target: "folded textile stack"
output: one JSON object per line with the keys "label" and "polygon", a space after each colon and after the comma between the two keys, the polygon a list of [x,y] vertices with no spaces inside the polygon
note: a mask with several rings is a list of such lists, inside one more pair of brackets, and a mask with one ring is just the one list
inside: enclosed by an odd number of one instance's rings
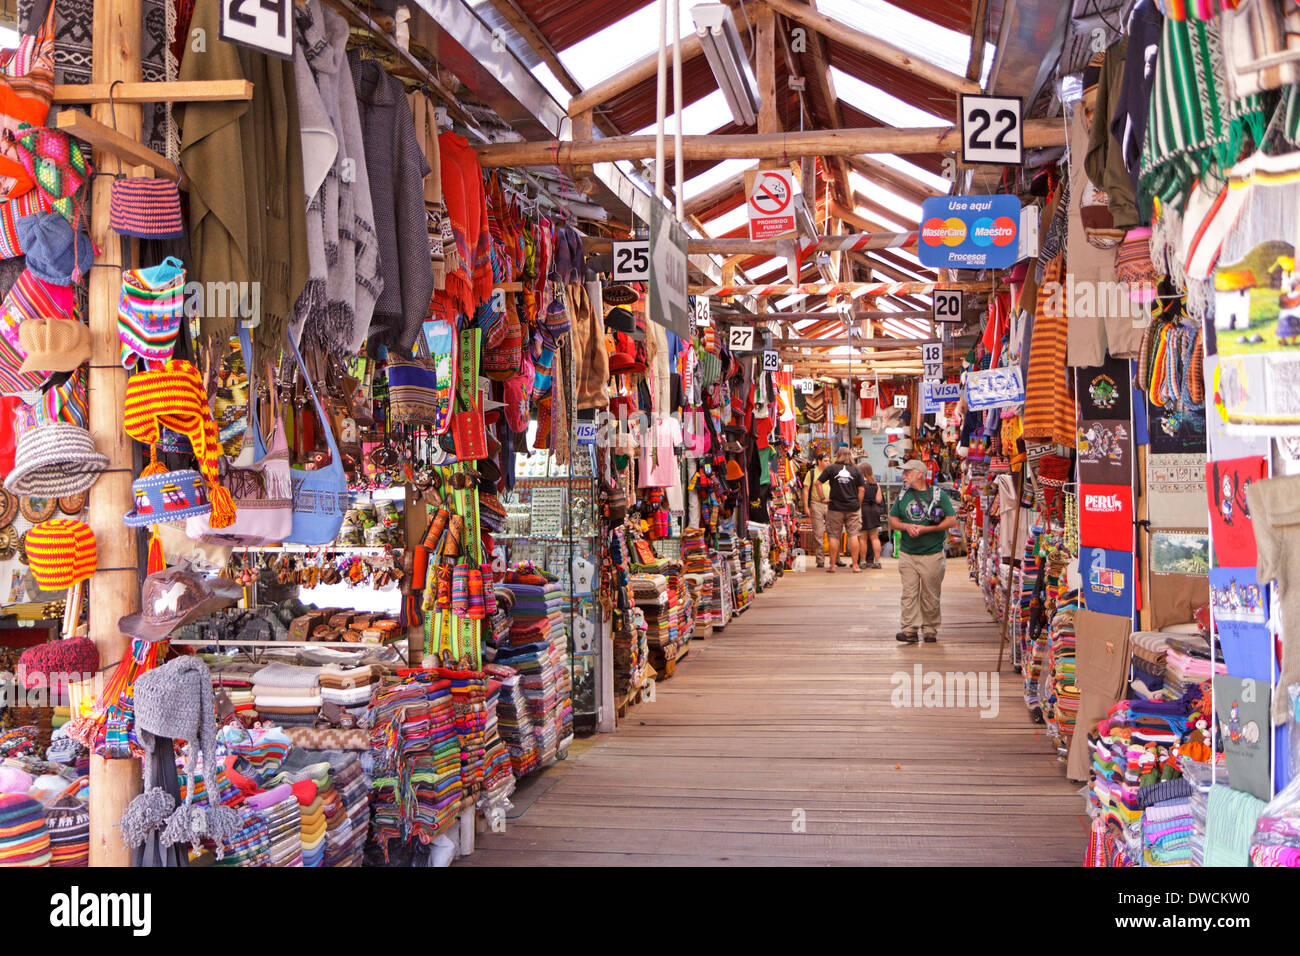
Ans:
{"label": "folded textile stack", "polygon": [[258,811],[252,807],[246,805],[234,808],[239,817],[239,829],[234,837],[222,842],[223,854],[213,865],[222,867],[263,867],[271,865],[271,840],[267,824]]}
{"label": "folded textile stack", "polygon": [[518,669],[543,767],[552,762],[567,745],[572,735],[572,708],[567,635],[562,612],[565,593],[553,577],[527,565],[507,572],[500,586],[511,593],[514,599],[509,646],[498,647],[495,660]]}
{"label": "folded textile stack", "polygon": [[1141,631],[1130,634],[1132,676],[1131,685],[1133,690],[1138,696],[1148,699],[1162,697],[1167,666],[1168,635],[1158,631]]}
{"label": "folded textile stack", "polygon": [[266,827],[269,840],[269,867],[299,867],[303,866],[300,805],[291,785],[286,782],[251,796],[246,799],[246,806],[256,812]]}
{"label": "folded textile stack", "polygon": [[1030,615],[1034,592],[1041,572],[1041,555],[1042,527],[1034,526],[1024,540],[1020,566],[1016,568],[1009,630],[1013,630],[1016,636],[1013,642],[1016,654],[1016,662],[1021,663],[1027,659],[1031,638],[1029,632]]}
{"label": "folded textile stack", "polygon": [[1043,709],[1043,715],[1049,731],[1059,742],[1058,746],[1067,749],[1074,733],[1079,704],[1079,692],[1075,685],[1075,614],[1078,609],[1078,592],[1071,592],[1061,598],[1049,624],[1047,650],[1044,666],[1044,678],[1040,685],[1040,698]]}
{"label": "folded textile stack", "polygon": [[[188,748],[194,744],[189,743],[176,749],[175,755],[178,773],[178,778],[182,799],[185,799],[192,784],[194,791],[194,803],[208,801],[207,790],[209,779],[201,754],[196,763],[196,769],[192,782],[183,769],[187,761]],[[219,767],[215,775],[218,798],[218,802],[225,806],[236,806],[242,802],[244,793],[225,772],[224,767]]]}
{"label": "folded textile stack", "polygon": [[295,748],[286,759],[279,772],[266,782],[273,787],[282,784],[295,785],[309,783],[314,787],[325,824],[324,840],[320,862],[316,865],[330,868],[351,864],[353,832],[347,812],[331,772],[331,764],[326,760],[319,759],[320,754]]}
{"label": "folded textile stack", "polygon": [[1279,793],[1263,810],[1257,819],[1249,850],[1250,863],[1254,866],[1275,868],[1300,866],[1300,806],[1296,799],[1300,784],[1293,783]]}
{"label": "folded textile stack", "polygon": [[461,780],[460,749],[451,680],[431,671],[404,671],[400,683],[379,688],[369,716],[374,770],[371,804],[372,814],[371,834],[387,855],[389,842],[396,837],[405,843],[415,838],[426,844],[450,826],[459,811]]}
{"label": "folded textile stack", "polygon": [[293,746],[285,730],[278,727],[259,727],[245,730],[225,724],[219,731],[219,744],[226,752],[243,758],[247,763],[249,773],[256,784],[261,785],[277,772]]}
{"label": "folded textile stack", "polygon": [[238,661],[226,655],[204,654],[200,655],[209,668],[212,678],[214,693],[224,692],[229,699],[242,723],[248,726],[259,719],[255,704],[255,696],[253,692],[253,675],[262,668],[250,662]]}
{"label": "folded textile stack", "polygon": [[376,688],[379,674],[369,665],[350,667],[327,665],[320,669],[319,676],[320,696],[322,703],[335,704],[358,716],[364,713],[369,704],[372,691]]}
{"label": "folded textile stack", "polygon": [[299,804],[302,867],[323,867],[325,857],[328,822],[324,810],[324,801],[314,780],[306,779],[292,783],[291,788]]}
{"label": "folded textile stack", "polygon": [[256,710],[262,718],[284,726],[310,726],[318,719],[322,701],[319,682],[320,668],[299,666],[276,662],[267,665],[255,673],[252,688]]}
{"label": "folded textile stack", "polygon": [[711,570],[703,572],[687,572],[684,577],[696,595],[696,611],[694,619],[693,635],[697,637],[706,637],[710,635],[716,623],[721,621],[721,599],[716,577]]}
{"label": "folded textile stack", "polygon": [[1180,768],[1184,778],[1190,788],[1188,797],[1194,823],[1194,828],[1191,840],[1191,865],[1204,867],[1206,830],[1209,794],[1216,776],[1220,783],[1228,784],[1228,774],[1225,762],[1220,761],[1217,767],[1190,759],[1185,754],[1180,760]]}
{"label": "folded textile stack", "polygon": [[508,665],[494,663],[485,666],[484,671],[501,684],[497,709],[498,731],[507,748],[514,777],[521,778],[538,769],[541,765],[540,755],[519,672]]}
{"label": "folded textile stack", "polygon": [[437,673],[449,680],[456,722],[456,733],[459,750],[462,796],[475,797],[482,788],[483,782],[486,735],[488,685],[482,671],[454,671],[435,669]]}
{"label": "folded textile stack", "polygon": [[1143,861],[1145,866],[1192,866],[1191,838],[1195,826],[1189,800],[1186,796],[1153,805],[1144,811],[1142,827],[1143,841]]}
{"label": "folded textile stack", "polygon": [[481,788],[484,794],[497,799],[513,788],[514,780],[509,750],[499,734],[498,708],[503,686],[501,679],[486,679],[487,693],[484,703],[485,713],[483,728],[483,756],[481,766]]}
{"label": "folded textile stack", "polygon": [[1166,670],[1164,692],[1165,696],[1172,699],[1182,697],[1190,690],[1202,691],[1202,685],[1208,684],[1214,674],[1227,674],[1227,668],[1222,659],[1211,662],[1209,645],[1205,638],[1180,635],[1167,637]]}
{"label": "folded textile stack", "polygon": [[89,811],[86,803],[74,796],[68,795],[56,798],[46,805],[44,810],[46,827],[49,837],[50,867],[87,867],[89,858]]}
{"label": "folded textile stack", "polygon": [[40,802],[23,794],[0,794],[0,867],[41,867],[50,865],[52,856],[44,809]]}
{"label": "folded textile stack", "polygon": [[351,841],[346,853],[340,861],[339,866],[360,866],[368,834],[370,782],[365,774],[361,760],[355,752],[333,752],[318,754],[329,762],[333,781],[347,814],[351,836]]}

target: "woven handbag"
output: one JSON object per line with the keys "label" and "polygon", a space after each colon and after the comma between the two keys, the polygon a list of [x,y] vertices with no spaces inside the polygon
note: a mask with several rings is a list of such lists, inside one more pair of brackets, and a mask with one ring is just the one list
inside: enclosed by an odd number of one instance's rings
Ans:
{"label": "woven handbag", "polygon": [[215,530],[210,527],[207,515],[189,517],[186,522],[187,536],[204,543],[242,547],[256,547],[285,540],[293,528],[293,489],[291,480],[288,447],[278,407],[273,416],[275,423],[269,448],[265,445],[259,425],[258,403],[252,347],[247,329],[240,323],[239,330],[240,345],[248,375],[249,400],[248,413],[254,460],[249,467],[229,467],[220,479],[236,506],[235,520],[230,526]]}
{"label": "woven handbag", "polygon": [[293,501],[292,528],[286,542],[307,545],[321,545],[333,542],[338,535],[351,500],[340,452],[324,410],[296,345],[290,340],[290,349],[307,385],[318,419],[323,425],[331,457],[328,465],[314,470],[290,467]]}

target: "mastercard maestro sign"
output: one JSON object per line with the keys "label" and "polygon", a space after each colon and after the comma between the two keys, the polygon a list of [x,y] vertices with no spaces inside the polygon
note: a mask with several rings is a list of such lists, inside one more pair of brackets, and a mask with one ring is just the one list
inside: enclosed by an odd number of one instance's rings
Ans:
{"label": "mastercard maestro sign", "polygon": [[931,197],[923,201],[917,252],[922,265],[933,268],[962,269],[1006,268],[1015,264],[1018,254],[1018,229],[1021,204],[1016,196],[1000,195]]}

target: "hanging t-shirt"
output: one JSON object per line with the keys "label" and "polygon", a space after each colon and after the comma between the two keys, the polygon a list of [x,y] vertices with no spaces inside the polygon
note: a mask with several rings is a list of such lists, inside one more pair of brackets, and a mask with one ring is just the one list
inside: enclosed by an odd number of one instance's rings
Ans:
{"label": "hanging t-shirt", "polygon": [[1133,548],[1133,495],[1131,486],[1115,485],[1103,485],[1083,483],[1080,487],[1080,511],[1079,526],[1081,547],[1101,548],[1131,552]]}
{"label": "hanging t-shirt", "polygon": [[856,512],[859,508],[859,489],[865,485],[857,466],[848,464],[833,464],[822,471],[818,478],[818,482],[830,482],[829,509],[840,512]]}
{"label": "hanging t-shirt", "polygon": [[1257,564],[1257,553],[1252,521],[1246,501],[1246,489],[1251,483],[1262,480],[1266,473],[1266,460],[1261,456],[1209,462],[1206,466],[1206,480],[1213,545],[1215,556],[1214,565],[1220,567],[1252,567]]}
{"label": "hanging t-shirt", "polygon": [[641,476],[640,488],[669,488],[679,481],[678,450],[683,440],[680,422],[673,416],[665,416],[654,425],[642,445],[639,471]]}

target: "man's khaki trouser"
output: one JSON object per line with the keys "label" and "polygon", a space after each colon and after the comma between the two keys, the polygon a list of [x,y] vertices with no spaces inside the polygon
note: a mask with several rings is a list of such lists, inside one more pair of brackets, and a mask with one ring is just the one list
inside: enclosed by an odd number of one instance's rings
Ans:
{"label": "man's khaki trouser", "polygon": [[945,569],[945,557],[941,552],[931,555],[916,555],[900,554],[899,567],[902,582],[901,613],[902,631],[914,634],[920,632],[923,636],[936,634],[941,622],[941,587]]}
{"label": "man's khaki trouser", "polygon": [[824,535],[828,502],[811,501],[810,506],[812,532],[814,540],[815,556],[820,559],[826,555],[824,540]]}

